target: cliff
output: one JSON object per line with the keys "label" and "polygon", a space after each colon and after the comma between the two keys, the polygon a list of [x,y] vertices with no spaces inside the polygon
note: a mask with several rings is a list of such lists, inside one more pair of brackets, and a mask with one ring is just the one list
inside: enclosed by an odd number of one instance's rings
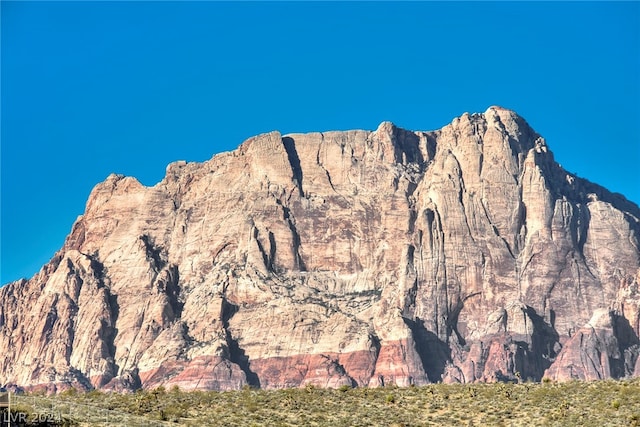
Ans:
{"label": "cliff", "polygon": [[217,155],[205,163],[176,162],[168,166],[164,180],[147,188],[133,178],[113,175],[95,187],[60,251],[32,279],[13,282],[0,289],[0,384],[54,391],[71,387],[122,390],[178,385],[182,389],[237,389],[246,384],[267,388],[294,387],[312,384],[324,387],[397,385],[530,379],[617,378],[640,375],[640,249],[640,208],[622,197],[562,170],[541,136],[513,111],[494,106],[481,114],[465,114],[438,131],[409,132],[384,121],[377,130],[280,135],[277,131],[250,138],[234,151]]}

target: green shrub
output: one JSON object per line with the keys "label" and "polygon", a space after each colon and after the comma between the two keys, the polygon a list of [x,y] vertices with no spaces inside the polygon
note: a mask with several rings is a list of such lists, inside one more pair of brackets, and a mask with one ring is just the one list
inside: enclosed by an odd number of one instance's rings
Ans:
{"label": "green shrub", "polygon": [[77,389],[76,389],[72,387],[60,393],[60,396],[65,397],[73,397],[77,395],[78,393]]}
{"label": "green shrub", "polygon": [[103,393],[100,391],[95,389],[85,393],[85,397],[90,400],[102,400],[103,396]]}

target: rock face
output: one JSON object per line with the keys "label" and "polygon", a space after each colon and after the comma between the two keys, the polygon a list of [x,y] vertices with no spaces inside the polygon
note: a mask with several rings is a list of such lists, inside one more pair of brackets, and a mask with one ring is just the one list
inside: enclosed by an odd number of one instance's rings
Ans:
{"label": "rock face", "polygon": [[385,121],[376,130],[283,135],[273,132],[251,138],[233,152],[223,153],[202,164],[179,162],[169,165],[164,180],[150,188],[132,178],[112,175],[92,191],[84,214],[77,219],[62,249],[33,278],[12,283],[0,289],[0,384],[56,390],[72,387],[124,390],[177,385],[183,389],[237,389],[247,384],[267,388],[345,385],[370,386],[528,379],[615,378],[640,375],[639,349],[640,317],[640,208],[622,197],[566,172],[556,163],[544,140],[512,111],[493,106],[484,113],[460,116],[439,131],[407,132]]}

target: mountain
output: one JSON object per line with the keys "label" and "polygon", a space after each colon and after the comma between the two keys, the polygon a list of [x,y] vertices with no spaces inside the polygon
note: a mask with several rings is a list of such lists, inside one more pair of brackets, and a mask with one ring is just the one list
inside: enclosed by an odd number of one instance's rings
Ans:
{"label": "mountain", "polygon": [[220,154],[203,163],[171,163],[162,182],[147,188],[131,177],[112,175],[93,189],[84,214],[77,219],[61,250],[33,278],[9,283],[0,290],[0,382],[9,386],[54,391],[70,387],[127,390],[177,385],[182,389],[236,389],[248,384],[265,388],[295,387],[312,384],[324,387],[400,385],[452,382],[591,379],[640,376],[640,249],[640,208],[623,197],[563,170],[541,137],[515,112],[492,106],[484,114],[464,114],[438,131],[411,132],[384,121],[376,130],[281,135],[277,131],[250,138],[233,151]]}

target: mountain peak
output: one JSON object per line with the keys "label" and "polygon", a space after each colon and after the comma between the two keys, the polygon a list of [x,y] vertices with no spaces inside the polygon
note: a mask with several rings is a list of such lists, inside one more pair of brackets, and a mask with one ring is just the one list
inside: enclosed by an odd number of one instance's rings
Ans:
{"label": "mountain peak", "polygon": [[492,105],[487,108],[487,111],[490,110],[500,111],[509,112],[516,114],[515,111],[501,106],[496,105]]}

